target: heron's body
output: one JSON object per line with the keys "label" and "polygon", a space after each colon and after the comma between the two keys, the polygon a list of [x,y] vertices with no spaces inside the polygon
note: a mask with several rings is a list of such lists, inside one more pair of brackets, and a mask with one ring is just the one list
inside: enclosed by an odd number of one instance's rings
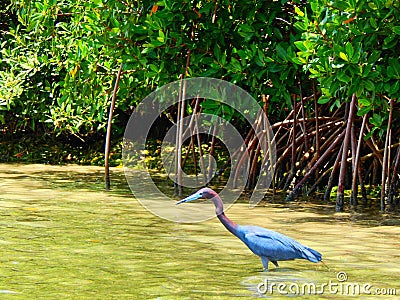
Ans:
{"label": "heron's body", "polygon": [[271,261],[276,266],[278,266],[278,261],[298,259],[306,259],[315,263],[321,261],[321,254],[280,233],[257,226],[242,226],[238,225],[236,235],[252,252],[260,257],[264,268],[268,270],[268,262]]}
{"label": "heron's body", "polygon": [[216,214],[223,225],[233,234],[237,237],[255,254],[261,258],[263,266],[267,271],[268,267],[268,262],[271,261],[276,266],[278,266],[278,261],[298,259],[306,259],[312,262],[316,263],[322,260],[322,257],[320,253],[310,248],[303,245],[289,237],[277,232],[256,226],[240,226],[229,219],[225,214],[223,210],[223,204],[217,193],[216,193],[211,189],[205,188],[177,203],[189,202],[203,197],[210,199],[214,202],[216,209]]}

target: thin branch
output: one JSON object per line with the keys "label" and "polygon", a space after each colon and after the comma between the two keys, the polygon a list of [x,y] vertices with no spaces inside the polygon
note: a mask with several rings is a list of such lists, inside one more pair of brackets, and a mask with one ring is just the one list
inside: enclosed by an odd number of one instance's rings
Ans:
{"label": "thin branch", "polygon": [[111,136],[112,122],[114,107],[115,109],[116,96],[118,89],[122,71],[122,61],[119,69],[116,78],[111,102],[109,112],[109,116],[108,120],[106,137],[105,146],[105,188],[106,190],[110,190],[110,185],[109,164],[109,159],[111,140]]}

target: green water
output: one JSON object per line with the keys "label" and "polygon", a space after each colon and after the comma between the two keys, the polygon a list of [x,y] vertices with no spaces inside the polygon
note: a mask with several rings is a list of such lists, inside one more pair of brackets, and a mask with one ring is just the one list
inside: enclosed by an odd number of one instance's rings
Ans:
{"label": "green water", "polygon": [[[280,262],[280,268],[270,267],[270,272],[262,272],[261,261],[238,240],[227,232],[217,219],[195,224],[178,224],[161,219],[151,214],[136,201],[129,191],[121,169],[112,169],[113,191],[103,192],[102,169],[97,167],[22,165],[0,164],[0,299],[242,299],[279,297],[284,293],[313,284],[318,290],[306,290],[306,298],[346,298],[338,288],[325,286],[324,294],[315,296],[308,295],[318,293],[324,284],[338,284],[337,272],[346,272],[347,282],[359,286],[370,284],[369,292],[390,293],[400,295],[400,269],[397,262],[400,257],[400,220],[393,216],[370,215],[366,213],[333,213],[333,207],[299,202],[288,204],[277,204],[265,203],[250,211],[245,203],[236,203],[226,214],[237,223],[258,225],[284,233],[321,252],[328,267],[302,260]],[[278,284],[286,285],[286,289],[277,290]],[[263,290],[268,283],[273,292]],[[376,298],[362,293],[359,297]]]}

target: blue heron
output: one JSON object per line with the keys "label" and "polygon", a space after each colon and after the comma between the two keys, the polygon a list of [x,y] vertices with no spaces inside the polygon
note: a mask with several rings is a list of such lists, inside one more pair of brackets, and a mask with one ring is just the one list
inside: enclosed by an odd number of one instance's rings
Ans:
{"label": "blue heron", "polygon": [[301,259],[306,259],[315,263],[322,261],[322,257],[320,253],[310,248],[305,246],[294,240],[280,233],[257,226],[242,226],[235,223],[226,216],[224,212],[222,200],[216,192],[209,188],[202,188],[197,192],[181,200],[177,204],[188,202],[203,198],[212,200],[216,208],[216,213],[219,220],[226,228],[230,232],[237,237],[255,254],[261,258],[262,263],[264,270],[268,270],[268,264],[270,260],[278,268],[278,261]]}

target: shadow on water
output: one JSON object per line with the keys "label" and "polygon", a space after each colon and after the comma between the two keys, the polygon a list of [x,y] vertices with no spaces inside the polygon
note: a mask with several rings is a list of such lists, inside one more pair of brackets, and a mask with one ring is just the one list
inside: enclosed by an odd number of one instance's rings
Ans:
{"label": "shadow on water", "polygon": [[[131,194],[121,169],[112,168],[112,192],[104,192],[103,169],[95,167],[0,164],[0,245],[2,252],[0,259],[0,295],[20,299],[220,299],[267,298],[286,295],[295,296],[303,294],[311,297],[324,287],[324,292],[317,297],[335,299],[345,294],[349,284],[356,288],[369,283],[371,293],[400,293],[400,274],[398,264],[400,244],[399,218],[395,215],[376,214],[363,210],[335,213],[333,205],[303,201],[287,203],[271,198],[250,210],[245,199],[234,204],[226,213],[236,223],[257,225],[281,232],[321,252],[327,266],[302,260],[280,262],[280,268],[271,267],[269,272],[262,272],[261,261],[238,240],[227,232],[217,219],[195,224],[179,224],[160,219],[141,207]],[[328,283],[337,284],[343,291],[328,289]],[[166,178],[154,176],[162,185]],[[174,189],[164,186],[169,195]],[[367,294],[356,290],[356,295],[363,296]],[[347,278],[342,282],[339,273]]]}

